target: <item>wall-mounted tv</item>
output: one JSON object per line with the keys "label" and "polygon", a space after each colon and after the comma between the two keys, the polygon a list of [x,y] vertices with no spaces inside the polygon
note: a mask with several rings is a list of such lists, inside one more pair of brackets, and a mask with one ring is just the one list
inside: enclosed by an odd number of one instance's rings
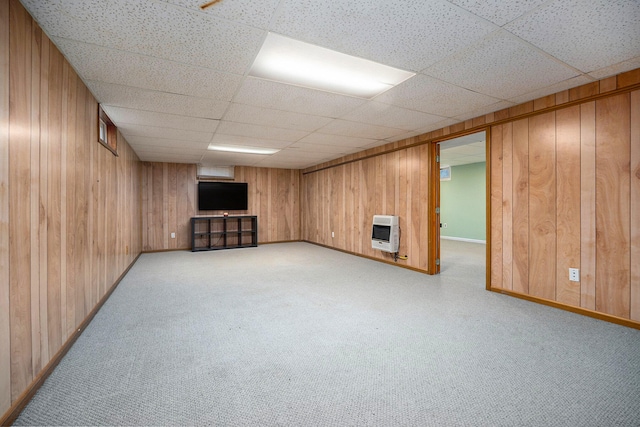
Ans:
{"label": "wall-mounted tv", "polygon": [[198,183],[198,210],[222,210],[226,211],[235,210],[248,210],[248,187],[247,183],[231,182],[201,182]]}

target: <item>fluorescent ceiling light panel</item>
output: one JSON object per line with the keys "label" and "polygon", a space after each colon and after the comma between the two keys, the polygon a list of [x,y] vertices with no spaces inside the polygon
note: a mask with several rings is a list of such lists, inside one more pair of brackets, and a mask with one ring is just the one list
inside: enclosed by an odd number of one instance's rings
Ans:
{"label": "fluorescent ceiling light panel", "polygon": [[268,33],[264,43],[254,62],[249,75],[256,77],[304,87],[370,99],[381,93],[414,76],[414,73],[398,69],[368,60],[355,57],[272,33]]}
{"label": "fluorescent ceiling light panel", "polygon": [[280,151],[279,149],[263,148],[257,147],[243,146],[215,145],[211,144],[208,146],[208,150],[215,151],[227,152],[248,154],[271,155]]}

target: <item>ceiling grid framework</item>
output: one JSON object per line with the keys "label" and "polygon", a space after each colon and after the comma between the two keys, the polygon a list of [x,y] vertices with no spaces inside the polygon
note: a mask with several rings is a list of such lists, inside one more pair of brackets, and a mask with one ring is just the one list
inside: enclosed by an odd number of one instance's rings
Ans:
{"label": "ceiling grid framework", "polygon": [[[214,166],[241,165],[301,169],[370,148],[414,136],[521,103],[640,67],[640,1],[631,0],[335,0],[326,3],[309,0],[222,0],[202,10],[203,0],[20,0],[56,44],[143,161],[202,163]],[[253,63],[269,32],[417,74],[371,100],[317,90],[248,76]],[[214,152],[207,150],[209,144],[280,149],[276,154],[263,155]]]}

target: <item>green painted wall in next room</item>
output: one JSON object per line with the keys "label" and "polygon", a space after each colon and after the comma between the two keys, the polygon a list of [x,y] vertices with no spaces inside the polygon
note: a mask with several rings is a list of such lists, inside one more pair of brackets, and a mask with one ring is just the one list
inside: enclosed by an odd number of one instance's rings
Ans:
{"label": "green painted wall in next room", "polygon": [[[441,181],[440,207],[441,211],[441,222],[443,226],[441,230],[441,236],[453,237],[486,241],[486,162],[469,164],[451,167],[451,181]],[[443,228],[446,222],[447,227]]]}

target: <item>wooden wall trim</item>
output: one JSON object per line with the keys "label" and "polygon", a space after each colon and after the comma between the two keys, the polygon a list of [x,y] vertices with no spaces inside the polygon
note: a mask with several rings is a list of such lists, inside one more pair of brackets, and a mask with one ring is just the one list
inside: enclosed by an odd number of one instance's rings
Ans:
{"label": "wooden wall trim", "polygon": [[491,185],[492,181],[491,176],[491,167],[492,163],[491,154],[491,147],[492,133],[491,126],[486,128],[485,151],[485,158],[486,164],[485,169],[486,173],[485,180],[485,187],[486,218],[486,237],[485,235],[486,243],[486,265],[485,286],[486,290],[490,290],[491,284],[491,250],[492,246],[491,243],[492,231],[491,223],[492,215],[491,192]]}
{"label": "wooden wall trim", "polygon": [[[499,125],[555,111],[569,107],[634,91],[640,89],[640,83],[634,83],[617,89],[601,93],[589,95],[582,98],[573,99],[566,102],[554,105],[545,106],[540,109],[533,109],[534,100],[509,108],[509,113],[503,118],[501,112],[496,112],[467,121],[461,124],[469,122],[473,124],[461,130],[443,134],[445,127],[416,137],[420,141],[409,143],[406,139],[361,152],[376,151],[359,157],[355,157],[358,153],[343,158],[344,160],[337,159],[326,164],[317,165],[302,171],[302,175],[306,175],[387,154],[431,143],[436,143],[479,132],[489,127]],[[493,121],[479,120],[488,116],[498,117]],[[383,148],[391,145],[400,145],[392,148]],[[478,125],[473,125],[475,121]]]}
{"label": "wooden wall trim", "polygon": [[631,93],[631,169],[631,224],[632,228],[631,235],[631,294],[630,296],[631,306],[630,319],[640,321],[640,261],[640,223],[640,91]]}
{"label": "wooden wall trim", "polygon": [[601,320],[636,329],[640,329],[640,321],[636,321],[584,308],[573,306],[539,297],[529,295],[514,291],[497,288],[491,288],[490,291],[533,302],[552,307]]}
{"label": "wooden wall trim", "polygon": [[44,382],[50,375],[90,323],[100,309],[109,298],[123,279],[141,255],[139,253],[126,269],[97,304],[69,337],[64,344],[25,390],[19,396],[7,412],[0,417],[0,426],[12,425],[29,402]]}

